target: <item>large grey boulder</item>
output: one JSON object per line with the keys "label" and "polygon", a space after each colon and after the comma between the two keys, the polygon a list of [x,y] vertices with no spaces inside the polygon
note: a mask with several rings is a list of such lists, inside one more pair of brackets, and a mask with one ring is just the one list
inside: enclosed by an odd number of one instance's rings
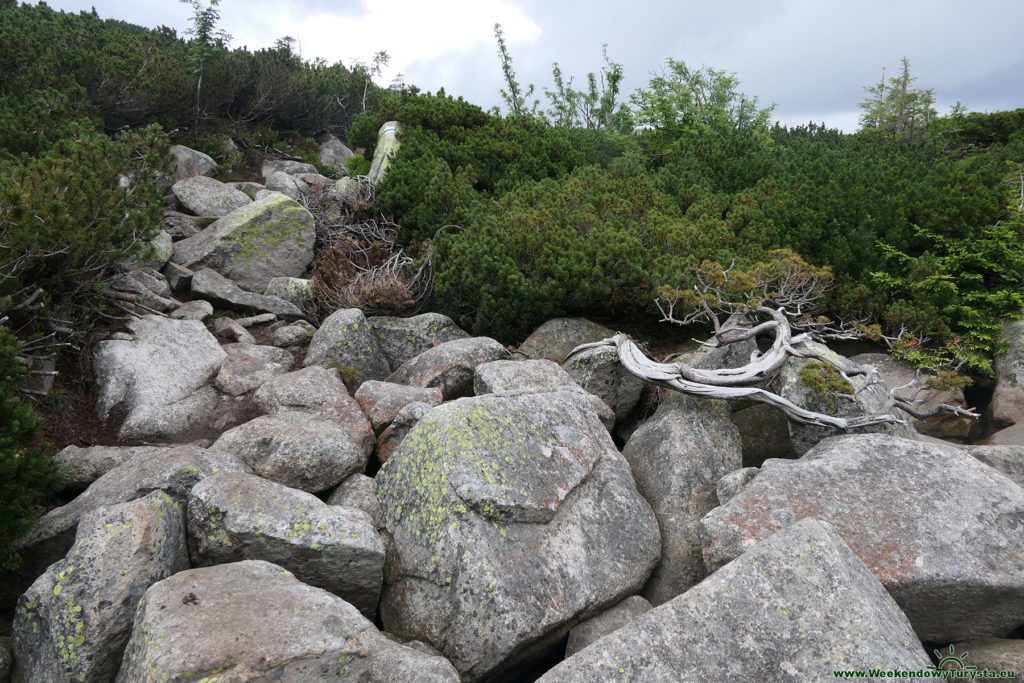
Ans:
{"label": "large grey boulder", "polygon": [[989,445],[962,446],[964,451],[973,457],[1002,473],[1020,486],[1024,487],[1024,445],[995,446]]}
{"label": "large grey boulder", "polygon": [[293,200],[278,193],[271,194],[229,213],[195,235],[175,243],[172,261],[193,270],[208,266],[251,292],[263,292],[273,277],[283,276],[300,277],[312,262],[315,236],[313,216],[307,210]]}
{"label": "large grey boulder", "polygon": [[620,680],[659,683],[750,681],[833,681],[835,670],[924,670],[931,663],[903,613],[872,574],[828,524],[806,518],[758,544],[690,590],[667,603],[648,612],[556,666],[539,680],[545,683]]}
{"label": "large grey boulder", "polygon": [[226,355],[216,340],[199,321],[173,319],[149,315],[128,321],[127,325],[133,336],[131,340],[108,340],[97,343],[93,355],[93,366],[97,383],[97,412],[101,420],[106,421],[115,406],[123,405],[127,413],[118,435],[121,440],[176,437],[202,421],[216,401],[215,391],[206,385],[219,370]]}
{"label": "large grey boulder", "polygon": [[270,279],[264,294],[282,299],[291,303],[297,307],[301,308],[311,301],[313,297],[313,280],[291,277],[275,277]]}
{"label": "large grey boulder", "polygon": [[281,171],[276,171],[266,179],[266,189],[272,191],[279,192],[294,200],[298,201],[302,196],[310,193],[310,188],[308,184],[302,180],[296,177]]}
{"label": "large grey boulder", "polygon": [[157,451],[139,453],[125,463],[110,470],[94,482],[81,494],[65,505],[49,511],[34,524],[31,530],[16,543],[15,548],[36,567],[39,563],[51,564],[65,555],[74,540],[76,527],[83,515],[103,505],[110,505],[134,500],[159,489],[180,500],[185,500],[192,487],[204,478],[218,472],[252,472],[248,467],[229,454],[192,446],[178,446]]}
{"label": "large grey boulder", "polygon": [[1024,446],[1024,421],[997,431],[983,441],[984,445],[1005,447],[1010,446]]}
{"label": "large grey boulder", "polygon": [[582,650],[593,642],[608,634],[613,632],[632,622],[641,615],[652,609],[651,603],[641,596],[636,595],[627,598],[613,607],[581,623],[570,630],[565,653],[566,658]]}
{"label": "large grey boulder", "polygon": [[369,683],[459,683],[458,674],[445,659],[428,655],[390,640],[351,605],[331,593],[299,582],[290,572],[265,561],[247,561],[181,572],[152,586],[144,596],[137,613],[132,634],[117,683],[164,680],[169,681],[200,680],[206,676],[226,681],[278,681],[285,683],[337,680],[365,681]]}
{"label": "large grey boulder", "polygon": [[311,340],[304,362],[305,366],[335,367],[341,371],[350,385],[357,386],[368,379],[382,380],[387,378],[391,371],[386,357],[372,328],[360,309],[353,308],[337,310],[325,319]]}
{"label": "large grey boulder", "polygon": [[660,605],[701,581],[707,575],[696,527],[703,516],[718,505],[717,484],[723,476],[742,467],[742,450],[738,429],[731,423],[729,406],[723,401],[701,399],[672,393],[662,402],[654,416],[641,425],[626,444],[622,454],[629,463],[638,490],[651,505],[657,518],[661,535],[661,560],[642,593],[653,605]]}
{"label": "large grey boulder", "polygon": [[371,380],[363,383],[355,393],[354,397],[370,421],[375,432],[382,432],[395,418],[404,407],[413,402],[422,402],[432,407],[440,405],[443,399],[440,390],[435,388],[415,387],[399,384]]}
{"label": "large grey boulder", "polygon": [[1024,537],[1019,532],[1019,521],[1024,513],[1024,490],[1004,476],[955,447],[911,441],[880,433],[828,438],[797,461],[767,461],[756,476],[723,505],[706,515],[699,526],[707,566],[713,571],[796,520],[811,517],[830,522],[854,552],[865,562],[904,610],[923,642],[946,642],[979,636],[1003,636],[1024,622]]}
{"label": "large grey boulder", "polygon": [[224,307],[242,311],[256,311],[269,312],[287,320],[294,320],[303,317],[302,311],[293,304],[277,297],[258,294],[244,290],[235,283],[212,269],[204,267],[195,272],[191,279],[191,289],[194,295],[198,296]]}
{"label": "large grey boulder", "polygon": [[[996,677],[1001,672],[1024,672],[1024,640],[1015,639],[980,638],[953,644],[948,648],[939,649],[939,655],[946,656],[951,654],[960,658],[965,667],[975,667],[979,674],[983,670],[996,672]],[[952,664],[951,669],[959,669],[958,665]]]}
{"label": "large grey boulder", "polygon": [[628,417],[639,401],[644,382],[623,367],[614,348],[608,347],[599,347],[582,351],[562,364],[563,369],[585,390],[603,400],[615,413],[616,422],[620,423]]}
{"label": "large grey boulder", "polygon": [[470,336],[448,317],[439,313],[429,312],[407,318],[383,316],[373,316],[368,319],[391,368],[397,368],[421,353],[440,344]]}
{"label": "large grey boulder", "polygon": [[476,367],[482,363],[506,358],[509,352],[498,342],[488,337],[473,337],[450,341],[431,348],[398,367],[390,376],[386,378],[388,382],[421,387],[439,388],[446,400],[472,394],[473,373]]}
{"label": "large grey boulder", "polygon": [[215,380],[216,387],[222,392],[232,395],[240,395],[257,389],[270,378],[288,371],[294,360],[290,353],[276,347],[251,344],[230,344],[223,347],[227,356]]}
{"label": "large grey boulder", "polygon": [[132,502],[100,507],[84,516],[79,525],[75,543],[65,559],[50,566],[19,600],[13,630],[13,645],[17,666],[14,679],[28,681],[110,681],[117,673],[131,630],[135,609],[145,590],[154,583],[188,568],[183,507],[160,490]]}
{"label": "large grey boulder", "polygon": [[546,359],[561,364],[572,350],[582,344],[595,342],[612,336],[616,333],[611,329],[582,318],[556,318],[543,323],[518,348],[517,353],[531,359]]}
{"label": "large grey boulder", "polygon": [[318,151],[321,163],[339,170],[344,170],[346,167],[346,161],[354,154],[352,150],[336,138],[332,137],[321,144]]}
{"label": "large grey boulder", "polygon": [[136,303],[158,312],[166,312],[179,307],[179,302],[173,299],[172,293],[165,277],[157,270],[150,268],[134,270],[116,275],[107,282],[107,291],[112,295],[132,303]]}
{"label": "large grey boulder", "polygon": [[292,572],[302,582],[325,589],[343,598],[369,618],[375,617],[382,579],[384,546],[369,516],[359,510],[326,504],[310,494],[243,473],[223,473],[204,479],[191,490],[188,507],[189,545],[194,566],[202,566],[254,559],[271,561]]}
{"label": "large grey boulder", "polygon": [[422,640],[444,652],[468,682],[500,675],[551,649],[573,624],[638,591],[660,555],[657,525],[649,506],[637,493],[626,464],[588,402],[577,393],[552,391],[544,394],[500,395],[458,399],[431,410],[412,430],[376,476],[377,491],[394,551],[387,564],[381,614],[386,629],[402,638]]}
{"label": "large grey boulder", "polygon": [[[790,357],[780,369],[778,394],[802,408],[840,417],[853,417],[883,413],[889,410],[889,395],[884,383],[877,383],[865,388],[868,381],[863,375],[851,376],[851,384],[856,393],[853,398],[809,386],[800,375],[801,369],[810,363],[820,362],[809,358]],[[802,424],[789,420],[790,437],[795,453],[800,456],[823,439],[841,433],[836,428],[822,426]],[[908,423],[894,423],[859,427],[852,431],[859,433],[885,433],[909,439],[917,439],[917,431]],[[844,370],[852,370],[857,365],[849,359],[816,342],[805,341],[795,345],[798,350],[815,352],[827,356],[834,365]],[[907,417],[900,412],[899,417]]]}
{"label": "large grey boulder", "polygon": [[996,359],[997,382],[988,411],[989,416],[993,422],[1002,425],[1011,425],[1024,421],[1024,319],[1009,323],[1004,323],[1002,327],[1002,335],[1007,344],[1005,352]]}
{"label": "large grey boulder", "polygon": [[146,446],[128,447],[94,446],[83,448],[71,444],[55,455],[54,460],[60,465],[63,476],[63,484],[66,489],[83,490],[107,472],[139,455],[157,455],[169,448],[165,446]]}
{"label": "large grey boulder", "polygon": [[789,421],[785,414],[776,407],[766,404],[757,403],[751,406],[737,410],[732,413],[732,420],[738,429],[741,437],[743,452],[743,465],[750,467],[758,467],[766,460],[772,458],[797,458],[790,435]]}
{"label": "large grey boulder", "polygon": [[[890,389],[894,390],[914,380],[917,375],[915,368],[908,362],[883,353],[866,353],[853,356],[849,359],[854,363],[874,365],[879,371],[881,378]],[[966,438],[979,425],[976,419],[944,413],[922,420],[910,418],[911,424],[920,432],[940,438]],[[916,395],[917,408],[923,412],[927,412],[943,404],[968,407],[962,390],[958,388],[942,390],[927,386]],[[896,395],[902,398],[911,398],[915,390],[907,388],[897,391]],[[922,373],[921,380],[925,382],[934,376],[928,373]]]}
{"label": "large grey boulder", "polygon": [[252,200],[242,192],[230,186],[208,177],[202,176],[193,176],[176,182],[172,187],[172,191],[185,210],[197,216],[210,216],[221,217],[250,204]]}
{"label": "large grey boulder", "polygon": [[373,451],[374,433],[369,421],[356,402],[348,393],[336,370],[312,366],[281,375],[277,375],[265,382],[253,395],[253,404],[268,415],[283,412],[297,412],[338,424],[345,429],[353,441],[368,455]]}
{"label": "large grey boulder", "polygon": [[218,165],[208,154],[180,145],[172,145],[168,151],[175,158],[175,165],[174,176],[177,181],[197,175],[206,176],[212,175]]}
{"label": "large grey boulder", "polygon": [[351,474],[362,471],[367,464],[367,454],[352,438],[345,426],[328,419],[318,419],[305,413],[284,410],[273,415],[258,417],[223,433],[211,447],[234,455],[262,477],[286,486],[310,492],[322,491],[335,486]]}
{"label": "large grey boulder", "polygon": [[[178,240],[190,237],[200,231],[201,227],[194,216],[170,210],[165,210],[162,214],[162,223],[163,231],[170,235],[173,240]],[[173,244],[172,246],[172,256],[173,254]]]}

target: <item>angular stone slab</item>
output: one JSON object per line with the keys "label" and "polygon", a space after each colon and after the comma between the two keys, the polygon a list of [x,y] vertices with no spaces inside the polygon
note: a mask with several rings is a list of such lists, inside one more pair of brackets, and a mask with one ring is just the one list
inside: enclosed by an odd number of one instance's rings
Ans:
{"label": "angular stone slab", "polygon": [[405,318],[382,316],[373,316],[368,319],[391,368],[397,368],[421,353],[440,344],[470,336],[448,317],[442,314],[431,312]]}
{"label": "angular stone slab", "polygon": [[184,208],[189,212],[198,216],[211,216],[222,217],[238,209],[249,205],[252,201],[249,197],[240,191],[216,180],[205,176],[197,175],[176,182],[172,188],[172,192]]}
{"label": "angular stone slab", "polygon": [[472,394],[473,373],[476,367],[483,363],[508,357],[508,351],[496,340],[486,337],[473,337],[447,342],[431,348],[415,357],[398,368],[386,379],[389,382],[414,386],[438,388],[446,400]]}
{"label": "angular stone slab", "polygon": [[54,456],[54,460],[60,465],[63,475],[63,483],[66,489],[83,490],[107,472],[139,455],[158,455],[169,447],[156,446],[121,447],[113,446],[95,446],[84,448],[72,445],[65,448]]}
{"label": "angular stone slab", "polygon": [[396,554],[386,569],[381,611],[386,629],[403,638],[423,640],[449,657],[468,682],[516,671],[533,657],[545,654],[575,623],[638,591],[660,555],[657,525],[649,506],[637,493],[626,464],[588,402],[575,391],[463,398],[432,409],[414,428],[376,476],[377,492]]}
{"label": "angular stone slab", "polygon": [[348,603],[329,592],[299,582],[290,572],[265,561],[248,561],[181,572],[152,586],[145,594],[137,612],[133,632],[117,682],[207,680],[241,681],[268,680],[292,683],[333,680],[366,681],[370,683],[458,683],[459,678],[451,664],[439,657],[427,655],[392,641]]}
{"label": "angular stone slab", "polygon": [[285,411],[272,415],[262,416],[224,432],[210,448],[234,454],[260,476],[283,485],[309,492],[317,492],[332,488],[352,474],[364,470],[368,458],[365,451],[356,444],[344,426],[333,421],[314,418],[305,413]]}
{"label": "angular stone slab", "polygon": [[384,546],[369,516],[359,510],[326,504],[310,494],[243,473],[223,473],[205,479],[191,490],[188,507],[189,545],[194,566],[203,566],[255,559],[271,561],[292,572],[301,582],[325,589],[345,599],[368,618],[375,618],[382,580]]}
{"label": "angular stone slab", "polygon": [[79,525],[75,543],[65,559],[52,565],[19,600],[13,631],[13,645],[17,664],[16,679],[30,681],[110,681],[116,675],[129,637],[136,607],[144,591],[152,584],[188,568],[183,507],[160,490],[145,497],[113,506],[103,506],[85,515]]}
{"label": "angular stone slab", "polygon": [[192,275],[191,288],[193,294],[225,307],[236,310],[270,312],[286,320],[300,319],[304,314],[294,304],[272,296],[258,294],[243,290],[235,283],[209,268],[201,268]]}
{"label": "angular stone slab", "polygon": [[383,513],[374,491],[374,480],[366,475],[357,473],[350,476],[331,492],[325,502],[330,505],[352,508],[365,512],[371,519],[375,528],[383,528]]}
{"label": "angular stone slab", "polygon": [[315,234],[312,214],[293,200],[278,193],[271,193],[228,214],[193,236],[175,243],[172,261],[193,270],[208,266],[251,292],[264,292],[271,278],[279,276],[300,277],[312,262]]}
{"label": "angular stone slab", "polygon": [[833,681],[835,670],[923,670],[931,663],[903,613],[874,577],[829,525],[807,518],[759,544],[687,592],[637,618],[634,622],[599,640],[546,673],[540,680],[546,683],[589,681],[642,681],[650,683],[753,681]]}
{"label": "angular stone slab", "polygon": [[1004,636],[1024,621],[1024,539],[1020,529],[1024,513],[1024,491],[1004,476],[955,447],[922,443],[878,433],[829,438],[797,461],[767,461],[755,478],[724,504],[704,517],[698,529],[709,569],[718,568],[794,521],[808,517],[830,522],[854,552],[872,570],[908,616],[923,642],[949,642],[977,636]]}
{"label": "angular stone slab", "polygon": [[413,402],[423,402],[433,407],[442,404],[441,390],[435,388],[413,387],[399,384],[370,380],[362,384],[356,392],[354,397],[370,421],[375,432],[382,432],[406,405]]}

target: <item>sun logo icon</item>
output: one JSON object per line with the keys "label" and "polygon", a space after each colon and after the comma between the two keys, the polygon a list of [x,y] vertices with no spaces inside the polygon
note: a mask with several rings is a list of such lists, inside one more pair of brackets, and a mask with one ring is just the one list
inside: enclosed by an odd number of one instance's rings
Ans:
{"label": "sun logo icon", "polygon": [[968,656],[969,652],[965,651],[960,654],[956,654],[954,645],[950,644],[948,650],[948,654],[944,654],[938,649],[933,650],[937,660],[937,665],[928,667],[929,669],[944,670],[976,670],[976,666],[969,666],[965,665],[964,658]]}

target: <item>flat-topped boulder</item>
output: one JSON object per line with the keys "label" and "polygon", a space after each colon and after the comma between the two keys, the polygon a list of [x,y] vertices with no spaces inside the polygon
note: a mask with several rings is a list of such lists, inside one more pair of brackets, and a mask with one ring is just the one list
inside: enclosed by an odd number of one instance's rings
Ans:
{"label": "flat-topped boulder", "polygon": [[397,368],[421,353],[440,344],[470,336],[448,317],[440,313],[430,312],[406,318],[383,316],[373,316],[368,319],[391,368]]}
{"label": "flat-topped boulder", "polygon": [[273,296],[257,294],[243,289],[236,283],[210,268],[203,267],[194,273],[191,279],[191,291],[195,295],[224,307],[243,312],[252,311],[272,313],[286,320],[300,319],[303,315],[302,311],[292,303]]}
{"label": "flat-topped boulder", "polygon": [[472,337],[450,341],[428,349],[399,367],[387,378],[388,382],[413,386],[439,388],[445,400],[472,394],[473,374],[476,367],[482,363],[506,358],[509,352],[496,340],[486,337]]}
{"label": "flat-topped boulder", "polygon": [[252,200],[242,192],[228,185],[206,176],[196,175],[178,181],[172,187],[172,192],[184,208],[191,213],[198,216],[211,216],[220,217],[228,214],[235,210],[250,204]]}
{"label": "flat-topped boulder", "polygon": [[149,587],[137,611],[133,631],[117,682],[221,679],[226,681],[271,680],[292,683],[331,680],[350,680],[371,683],[458,683],[459,676],[448,661],[396,643],[379,631],[355,607],[327,591],[301,583],[290,572],[265,561],[247,561],[184,571]]}
{"label": "flat-topped boulder", "polygon": [[530,359],[546,359],[561,364],[572,350],[582,344],[595,342],[614,336],[615,332],[608,328],[583,318],[556,318],[543,323],[521,344],[516,352]]}
{"label": "flat-topped boulder", "polygon": [[315,235],[313,217],[307,210],[293,200],[279,193],[271,193],[229,213],[195,235],[175,243],[172,261],[193,270],[205,267],[212,268],[250,292],[264,292],[273,276],[301,277],[312,261]]}
{"label": "flat-topped boulder", "polygon": [[391,372],[387,359],[371,326],[360,309],[350,308],[336,311],[326,318],[313,336],[303,362],[304,366],[334,367],[347,376],[346,380],[354,387],[370,379],[385,380]]}
{"label": "flat-topped boulder", "polygon": [[189,543],[194,566],[202,566],[254,559],[272,561],[291,572],[304,583],[330,591],[353,605],[368,618],[375,618],[382,578],[384,546],[369,516],[361,510],[326,504],[311,494],[244,473],[223,473],[204,479],[191,490],[188,507]]}
{"label": "flat-topped boulder", "polygon": [[1004,636],[1024,622],[1024,537],[1018,528],[1024,511],[1024,490],[1003,475],[955,447],[907,440],[878,433],[828,438],[797,461],[767,460],[755,477],[722,505],[704,517],[698,528],[708,569],[715,570],[795,521],[809,517],[828,522],[879,579],[907,615],[923,642],[947,642],[981,636]]}

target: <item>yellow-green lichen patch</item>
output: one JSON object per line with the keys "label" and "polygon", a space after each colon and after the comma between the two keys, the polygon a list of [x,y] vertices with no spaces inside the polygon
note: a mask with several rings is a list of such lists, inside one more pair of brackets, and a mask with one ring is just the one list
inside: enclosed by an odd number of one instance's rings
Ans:
{"label": "yellow-green lichen patch", "polygon": [[[271,261],[272,252],[286,240],[299,240],[299,234],[312,226],[312,217],[306,210],[292,200],[282,197],[275,201],[253,203],[242,209],[243,213],[235,216],[236,228],[224,237],[223,241],[228,244],[237,259],[249,264],[256,260]],[[304,242],[296,242],[299,248],[305,248]]]}

